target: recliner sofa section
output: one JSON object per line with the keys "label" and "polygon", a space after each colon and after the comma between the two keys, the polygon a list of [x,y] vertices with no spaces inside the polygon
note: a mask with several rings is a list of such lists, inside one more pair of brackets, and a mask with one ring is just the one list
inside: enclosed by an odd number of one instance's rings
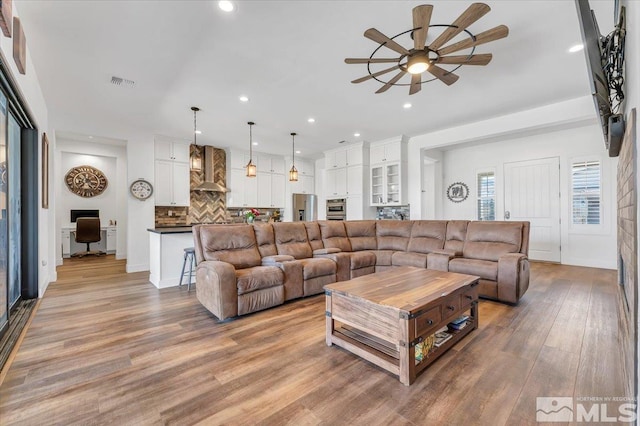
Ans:
{"label": "recliner sofa section", "polygon": [[406,265],[480,276],[479,292],[482,297],[510,303],[517,303],[527,290],[529,281],[528,245],[529,241],[529,222],[491,222],[419,220],[413,221],[363,221],[323,221],[243,225],[199,225],[193,227],[197,261],[196,282],[196,295],[203,305],[220,319],[241,315],[272,307],[290,300],[323,292],[324,285]]}

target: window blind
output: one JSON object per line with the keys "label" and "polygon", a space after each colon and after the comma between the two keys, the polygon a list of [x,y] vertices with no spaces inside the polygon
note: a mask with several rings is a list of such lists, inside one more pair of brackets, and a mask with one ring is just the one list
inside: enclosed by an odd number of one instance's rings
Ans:
{"label": "window blind", "polygon": [[600,224],[601,212],[601,169],[599,161],[585,161],[572,164],[572,220],[573,224],[589,224],[596,225]]}
{"label": "window blind", "polygon": [[483,172],[477,174],[477,214],[478,220],[495,220],[495,176],[494,172]]}

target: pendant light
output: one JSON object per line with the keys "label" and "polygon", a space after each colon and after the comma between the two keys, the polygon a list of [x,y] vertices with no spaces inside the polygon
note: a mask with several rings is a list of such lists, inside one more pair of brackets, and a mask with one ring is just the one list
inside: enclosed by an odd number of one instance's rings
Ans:
{"label": "pendant light", "polygon": [[194,114],[194,127],[193,144],[195,147],[190,154],[190,170],[195,171],[202,171],[202,157],[200,153],[200,150],[197,145],[197,119],[196,117],[197,113],[200,109],[194,106],[190,108]]}
{"label": "pendant light", "polygon": [[250,159],[247,165],[246,166],[246,176],[249,177],[256,177],[257,169],[256,165],[252,163],[252,126],[256,123],[252,122],[248,122],[248,123],[250,130],[250,139],[249,143],[250,151]]}
{"label": "pendant light", "polygon": [[292,139],[292,166],[289,172],[289,181],[293,182],[297,182],[298,180],[298,172],[295,166],[295,136],[298,135],[294,132],[291,133]]}

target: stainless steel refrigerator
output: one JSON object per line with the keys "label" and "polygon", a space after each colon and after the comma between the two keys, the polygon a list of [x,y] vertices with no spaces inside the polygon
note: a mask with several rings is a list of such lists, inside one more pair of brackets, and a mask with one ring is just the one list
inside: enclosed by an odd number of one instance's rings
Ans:
{"label": "stainless steel refrigerator", "polygon": [[314,194],[292,194],[293,200],[293,221],[313,221],[317,220],[317,196]]}

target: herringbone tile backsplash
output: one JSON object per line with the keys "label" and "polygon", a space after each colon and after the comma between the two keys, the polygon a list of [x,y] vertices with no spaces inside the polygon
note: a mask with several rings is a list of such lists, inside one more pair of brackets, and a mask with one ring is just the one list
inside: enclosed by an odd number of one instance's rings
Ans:
{"label": "herringbone tile backsplash", "polygon": [[[226,195],[222,193],[203,191],[190,191],[190,208],[180,208],[156,207],[155,221],[156,225],[166,226],[177,225],[185,225],[195,223],[203,223],[227,221],[226,200]],[[214,178],[216,182],[226,186],[226,154],[224,150],[215,148],[214,151]],[[190,171],[190,185],[193,189],[204,181],[204,170],[199,172],[195,171]],[[199,151],[201,157],[204,157],[204,151],[202,146],[190,145],[190,152]],[[170,209],[172,213],[172,217],[168,215]]]}

